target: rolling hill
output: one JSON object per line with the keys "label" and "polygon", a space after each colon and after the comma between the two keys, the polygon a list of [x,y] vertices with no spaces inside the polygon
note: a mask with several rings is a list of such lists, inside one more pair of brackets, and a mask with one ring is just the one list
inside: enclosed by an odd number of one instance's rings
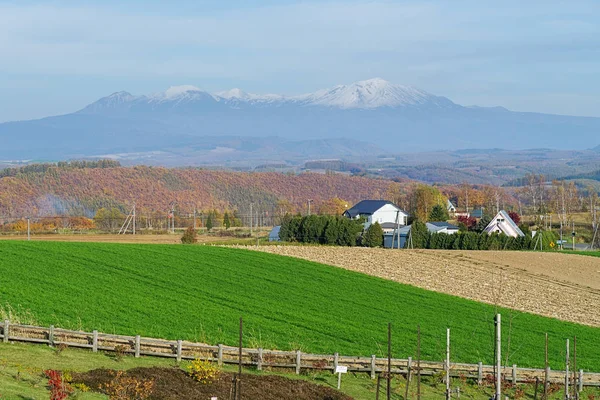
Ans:
{"label": "rolling hill", "polygon": [[561,368],[564,362],[562,352],[565,338],[577,336],[578,367],[588,370],[600,370],[600,357],[597,351],[600,329],[504,309],[308,261],[244,250],[208,246],[154,245],[0,241],[0,298],[4,307],[9,304],[20,310],[29,310],[39,324],[81,328],[124,334],[229,344],[236,343],[238,318],[243,315],[245,323],[245,346],[285,349],[301,349],[306,352],[334,353],[353,355],[384,354],[387,322],[393,322],[395,357],[415,356],[416,328],[420,323],[422,332],[422,355],[424,359],[440,360],[444,357],[446,327],[452,328],[452,357],[455,362],[491,362],[493,358],[493,316],[498,311],[505,315],[504,349],[510,348],[507,365],[541,367],[544,359],[544,334],[548,331],[550,339],[550,364],[553,370]]}
{"label": "rolling hill", "polygon": [[[43,216],[62,214],[93,216],[100,207],[118,207],[124,212],[129,210],[135,201],[140,216],[157,211],[167,211],[174,200],[177,204],[177,214],[193,212],[194,207],[199,210],[218,209],[237,210],[242,213],[249,213],[251,203],[255,212],[281,213],[299,211],[306,212],[307,199],[312,199],[314,211],[325,201],[337,196],[351,203],[368,198],[379,198],[387,196],[389,191],[400,191],[401,183],[380,179],[374,179],[337,174],[304,173],[300,174],[286,174],[274,172],[235,172],[188,168],[182,169],[171,169],[155,167],[73,168],[48,165],[37,172],[18,172],[13,176],[0,177],[0,216],[22,217],[26,215]],[[35,170],[36,165],[28,167]]]}

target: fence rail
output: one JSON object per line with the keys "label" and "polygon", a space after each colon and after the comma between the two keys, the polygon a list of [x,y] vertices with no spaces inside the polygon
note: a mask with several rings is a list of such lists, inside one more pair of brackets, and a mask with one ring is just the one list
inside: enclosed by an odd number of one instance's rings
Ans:
{"label": "fence rail", "polygon": [[[97,331],[87,332],[63,329],[52,326],[44,327],[11,323],[6,320],[0,323],[0,338],[5,344],[11,341],[44,344],[51,346],[65,345],[69,347],[90,349],[92,352],[105,351],[121,352],[131,354],[135,357],[145,356],[174,358],[178,361],[194,359],[198,358],[222,364],[239,364],[239,348],[222,345],[210,345],[180,340],[170,340],[101,333]],[[374,356],[370,357],[310,354],[297,351],[286,351],[246,348],[242,348],[242,364],[246,366],[255,366],[258,370],[283,368],[293,370],[298,374],[303,370],[324,370],[335,371],[338,365],[346,366],[349,372],[369,373],[373,379],[378,373],[387,371],[388,359]],[[450,362],[450,376],[475,379],[480,383],[494,375],[494,367],[490,365],[458,363]],[[500,369],[504,380],[514,383],[528,383],[539,379],[542,383],[545,378],[545,369],[522,368],[514,365]],[[391,374],[407,374],[417,370],[416,360],[409,359],[391,359]],[[580,390],[585,386],[593,386],[600,387],[600,373],[578,371],[575,375]],[[428,361],[420,360],[421,375],[429,376],[446,372],[445,362]],[[548,383],[564,383],[566,371],[555,371],[549,370]]]}

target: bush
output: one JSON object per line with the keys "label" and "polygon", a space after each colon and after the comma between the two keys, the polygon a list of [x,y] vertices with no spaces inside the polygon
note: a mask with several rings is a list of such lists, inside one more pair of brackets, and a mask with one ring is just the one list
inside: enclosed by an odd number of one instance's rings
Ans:
{"label": "bush", "polygon": [[153,391],[155,381],[147,379],[140,379],[127,376],[125,372],[121,370],[116,372],[113,379],[108,383],[100,385],[100,389],[112,400],[143,400],[149,398]]}
{"label": "bush", "polygon": [[192,244],[197,243],[197,234],[196,230],[192,227],[188,227],[185,231],[181,238],[181,242],[184,244]]}
{"label": "bush", "polygon": [[188,373],[192,378],[199,382],[203,384],[209,384],[218,378],[221,372],[219,367],[207,361],[196,359],[190,363],[187,367]]}
{"label": "bush", "polygon": [[67,381],[63,377],[62,372],[55,370],[47,370],[43,371],[48,379],[48,386],[50,389],[50,400],[63,400],[67,398],[73,391],[73,389]]}

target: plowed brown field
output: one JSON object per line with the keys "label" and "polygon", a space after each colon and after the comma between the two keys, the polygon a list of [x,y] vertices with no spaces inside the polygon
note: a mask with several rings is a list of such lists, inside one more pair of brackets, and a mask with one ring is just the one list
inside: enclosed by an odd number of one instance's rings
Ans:
{"label": "plowed brown field", "polygon": [[388,250],[380,249],[303,246],[264,246],[251,248],[261,251],[300,258],[339,267],[436,291],[510,308],[592,326],[600,326],[600,258],[566,254],[525,252],[493,251]]}

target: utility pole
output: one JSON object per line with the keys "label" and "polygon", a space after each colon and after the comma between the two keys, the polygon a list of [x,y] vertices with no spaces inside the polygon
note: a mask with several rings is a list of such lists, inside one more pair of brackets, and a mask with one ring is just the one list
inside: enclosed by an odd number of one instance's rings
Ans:
{"label": "utility pole", "polygon": [[27,240],[29,241],[31,239],[30,236],[30,217],[27,217]]}
{"label": "utility pole", "polygon": [[308,199],[307,201],[308,205],[308,214],[306,215],[310,216],[311,214],[311,202],[313,201],[312,199]]}
{"label": "utility pole", "polygon": [[197,229],[196,218],[196,207],[194,207],[193,214],[193,229],[195,230]]}
{"label": "utility pole", "polygon": [[576,237],[575,228],[575,223],[573,220],[572,227],[573,225],[572,236],[572,250],[575,251],[575,235]]}
{"label": "utility pole", "polygon": [[250,218],[249,216],[250,222],[250,234],[252,237],[253,227],[253,211],[252,209],[253,205],[254,204],[250,203]]}
{"label": "utility pole", "polygon": [[137,234],[136,233],[136,205],[134,202],[133,209],[133,227],[132,225],[133,235]]}

